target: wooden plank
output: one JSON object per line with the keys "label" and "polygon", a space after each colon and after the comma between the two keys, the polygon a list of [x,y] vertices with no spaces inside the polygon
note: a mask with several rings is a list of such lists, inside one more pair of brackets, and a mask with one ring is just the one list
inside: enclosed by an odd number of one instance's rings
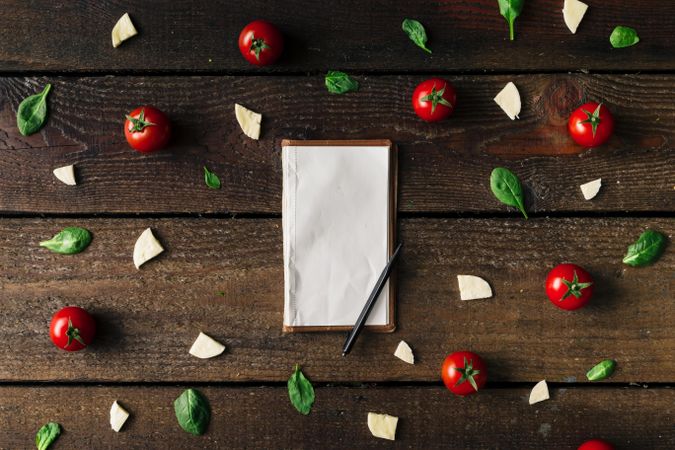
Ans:
{"label": "wooden plank", "polygon": [[[494,0],[394,1],[377,0],[371,1],[343,0],[338,7],[327,8],[322,2],[250,2],[237,4],[235,9],[229,1],[174,2],[169,0],[146,2],[101,2],[94,0],[71,2],[5,0],[0,23],[0,71],[36,70],[67,71],[191,71],[260,72],[245,61],[239,53],[236,40],[242,27],[253,19],[263,17],[278,25],[286,37],[286,51],[280,63],[263,72],[298,72],[337,69],[369,71],[556,70],[675,70],[672,18],[675,14],[675,5],[672,1],[642,0],[632,2],[629,10],[622,1],[586,0],[590,8],[576,35],[571,34],[563,22],[561,0],[529,0],[516,24],[516,41],[508,41],[508,28]],[[406,17],[419,19],[427,28],[432,56],[413,45],[401,30],[401,21]],[[116,49],[112,48],[110,33],[118,18],[128,11],[141,34]],[[620,24],[636,27],[642,40],[636,47],[618,50],[610,47],[609,36],[614,27]]]}
{"label": "wooden plank", "polygon": [[[346,359],[339,354],[345,333],[282,334],[283,291],[281,222],[275,219],[3,219],[0,223],[0,280],[3,301],[0,356],[0,380],[10,381],[285,381],[292,366],[299,362],[316,382],[438,381],[440,364],[449,352],[467,348],[482,354],[489,364],[492,382],[585,381],[585,372],[601,359],[615,358],[619,368],[610,382],[673,382],[675,343],[673,292],[675,254],[668,250],[654,266],[638,269],[620,263],[627,247],[646,226],[673,234],[673,220],[656,218],[594,219],[477,220],[473,219],[409,219],[400,221],[400,238],[405,244],[400,262],[397,333],[363,336]],[[594,274],[597,292],[590,306],[572,313],[554,308],[545,296],[543,285],[548,270],[560,262],[576,262]],[[73,354],[61,352],[50,343],[47,331],[52,313],[71,303],[90,309],[99,323],[99,337],[89,350]],[[37,244],[68,224],[84,226],[93,231],[94,241],[84,253],[74,256],[55,255]],[[137,271],[131,262],[134,240],[150,225],[167,248],[167,252]],[[494,287],[494,299],[460,302],[455,275],[468,273],[484,277]],[[227,345],[226,354],[208,361],[192,358],[187,351],[200,330]],[[411,344],[418,362],[412,367],[391,356],[401,338]]]}
{"label": "wooden plank", "polygon": [[[335,96],[326,93],[321,77],[167,77],[15,78],[0,79],[0,211],[77,213],[124,212],[235,212],[279,213],[281,205],[280,143],[283,138],[306,139],[390,138],[398,144],[400,153],[400,210],[406,212],[516,212],[496,201],[489,189],[489,175],[494,166],[510,166],[525,183],[527,208],[532,212],[595,211],[672,211],[675,207],[672,181],[675,177],[675,108],[675,75],[631,76],[539,75],[531,76],[467,76],[450,78],[460,92],[457,113],[444,124],[426,124],[416,117],[408,101],[420,76],[361,77],[361,93]],[[170,149],[151,155],[140,155],[128,147],[121,131],[124,116],[132,107],[149,102],[165,110],[173,120],[176,136]],[[618,120],[616,135],[605,147],[579,154],[583,149],[574,144],[566,132],[567,116],[585,99],[605,100]],[[44,131],[27,138],[17,132],[14,113],[21,99],[38,90],[48,81],[55,83],[50,99],[51,117]],[[519,120],[511,122],[492,100],[494,96],[511,78],[519,86],[525,103]],[[252,141],[242,134],[232,112],[236,101],[264,114],[262,140]],[[80,184],[74,188],[63,186],[50,173],[54,167],[76,162]],[[604,186],[596,200],[585,202],[578,185],[601,176]],[[220,175],[224,186],[219,192],[207,189],[203,181],[203,164]]]}
{"label": "wooden plank", "polygon": [[[175,418],[172,403],[184,387],[0,387],[0,448],[30,448],[37,428],[48,421],[58,421],[65,429],[52,449],[87,448],[123,448],[127,449],[170,448],[358,448],[539,449],[545,448],[574,449],[587,439],[601,437],[610,441],[618,448],[670,449],[675,443],[672,406],[675,399],[674,390],[666,388],[619,388],[609,389],[587,388],[553,388],[551,400],[532,406],[528,405],[529,388],[489,389],[469,398],[455,397],[441,387],[375,388],[316,387],[317,399],[310,416],[302,416],[291,407],[285,387],[206,387],[198,389],[208,398],[212,411],[212,419],[206,434],[200,437],[189,435],[180,429]],[[391,414],[400,417],[395,442],[374,438],[368,430],[366,420],[368,411]],[[108,416],[110,406],[117,398],[133,415],[118,434],[110,429]]]}

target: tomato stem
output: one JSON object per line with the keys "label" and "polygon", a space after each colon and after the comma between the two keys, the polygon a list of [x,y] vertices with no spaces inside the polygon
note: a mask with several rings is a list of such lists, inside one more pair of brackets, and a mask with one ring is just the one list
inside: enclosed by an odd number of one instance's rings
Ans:
{"label": "tomato stem", "polygon": [[457,371],[462,374],[461,378],[457,382],[455,385],[456,387],[464,382],[468,381],[475,391],[479,391],[478,390],[477,384],[474,378],[474,376],[479,374],[481,370],[473,369],[473,360],[466,361],[468,360],[464,357],[464,368],[456,368]]}
{"label": "tomato stem", "polygon": [[70,318],[68,320],[68,328],[65,335],[69,338],[65,347],[68,348],[71,344],[73,340],[75,340],[84,346],[87,346],[80,335],[80,332],[78,328],[74,327]]}
{"label": "tomato stem", "polygon": [[140,132],[145,128],[149,126],[154,126],[157,124],[145,120],[144,109],[142,109],[140,113],[138,118],[134,118],[129,115],[126,115],[126,118],[132,123],[133,127],[128,131],[133,132]]}
{"label": "tomato stem", "polygon": [[442,89],[436,90],[435,82],[430,93],[422,98],[421,101],[427,102],[430,101],[432,102],[432,106],[431,113],[433,114],[436,108],[439,103],[451,109],[453,108],[452,104],[443,98],[444,92],[447,86],[448,85],[444,84]]}
{"label": "tomato stem", "polygon": [[573,279],[571,282],[562,277],[561,281],[568,289],[567,291],[559,301],[563,301],[571,295],[578,299],[582,294],[582,290],[588,288],[593,284],[592,282],[580,283],[576,271],[574,271]]}
{"label": "tomato stem", "polygon": [[602,106],[601,102],[594,111],[595,112],[591,113],[584,109],[581,110],[587,115],[587,119],[580,123],[590,123],[592,128],[592,133],[593,137],[595,137],[598,125],[601,123],[600,114],[600,110]]}
{"label": "tomato stem", "polygon": [[260,53],[265,49],[270,49],[271,47],[267,44],[263,38],[260,38],[256,39],[253,35],[252,38],[251,45],[249,49],[250,50],[254,51],[256,59],[256,60],[260,61]]}

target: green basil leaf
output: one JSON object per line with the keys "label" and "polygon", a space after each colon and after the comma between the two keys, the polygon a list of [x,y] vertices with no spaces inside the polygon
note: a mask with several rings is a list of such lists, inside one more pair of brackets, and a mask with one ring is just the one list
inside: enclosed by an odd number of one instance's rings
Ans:
{"label": "green basil leaf", "polygon": [[202,435],[206,430],[210,421],[210,408],[207,400],[199,391],[192,389],[186,389],[174,402],[174,408],[176,417],[179,424],[184,431],[196,435]]}
{"label": "green basil leaf", "polygon": [[310,412],[315,399],[315,393],[312,385],[303,374],[298,365],[296,365],[293,373],[289,379],[287,384],[289,397],[292,404],[301,414],[308,415]]}
{"label": "green basil leaf", "polygon": [[639,236],[636,242],[632,244],[628,247],[626,255],[623,259],[623,263],[634,267],[638,267],[648,265],[656,261],[662,253],[665,247],[667,239],[664,234],[651,230],[647,230]]}
{"label": "green basil leaf", "polygon": [[510,40],[514,40],[514,23],[516,18],[521,14],[524,4],[524,0],[498,0],[499,7],[500,13],[506,20],[509,25],[509,32]]}
{"label": "green basil leaf", "polygon": [[28,97],[21,102],[17,111],[17,127],[22,135],[27,136],[34,134],[42,128],[46,121],[48,111],[46,102],[48,94],[51,88],[51,84],[47,84],[42,92]]}
{"label": "green basil leaf", "polygon": [[59,424],[54,422],[49,422],[40,428],[37,433],[35,439],[35,443],[38,450],[45,450],[57,439],[61,432],[61,428]]}
{"label": "green basil leaf", "polygon": [[610,41],[611,45],[615,48],[622,48],[631,46],[637,44],[640,40],[635,29],[629,27],[621,26],[617,26],[613,31],[610,36]]}
{"label": "green basil leaf", "polygon": [[325,84],[328,91],[334,94],[341,94],[358,90],[359,86],[358,82],[353,79],[346,73],[338,71],[328,71],[325,77]]}
{"label": "green basil leaf", "polygon": [[221,187],[221,183],[219,177],[214,173],[208,170],[206,166],[204,166],[204,174],[205,182],[208,187],[212,189],[220,189]]}
{"label": "green basil leaf", "polygon": [[598,381],[606,378],[612,375],[616,367],[616,361],[609,359],[607,359],[602,361],[589,370],[586,375],[589,381]]}
{"label": "green basil leaf", "polygon": [[78,227],[66,227],[49,240],[40,242],[39,245],[47,248],[55,253],[66,254],[74,254],[82,252],[90,243],[92,239],[91,233],[86,229]]}
{"label": "green basil leaf", "polygon": [[402,23],[402,29],[414,43],[428,53],[432,53],[431,50],[426,47],[427,37],[425,29],[423,25],[419,21],[412,19],[404,19]]}
{"label": "green basil leaf", "polygon": [[491,189],[496,198],[506,205],[517,207],[522,213],[527,220],[528,216],[524,208],[524,198],[520,181],[517,176],[505,168],[498,167],[493,170],[491,174],[490,181]]}

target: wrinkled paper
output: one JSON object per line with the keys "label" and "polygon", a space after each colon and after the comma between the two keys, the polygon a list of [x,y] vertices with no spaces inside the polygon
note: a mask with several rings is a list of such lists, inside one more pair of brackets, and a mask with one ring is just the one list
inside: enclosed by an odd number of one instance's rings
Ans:
{"label": "wrinkled paper", "polygon": [[[389,177],[389,147],[305,146],[287,146],[282,149],[283,179],[283,203],[282,207],[285,297],[284,322],[286,326],[353,326],[388,259]],[[385,285],[367,321],[367,325],[384,325],[388,323],[389,291]]]}

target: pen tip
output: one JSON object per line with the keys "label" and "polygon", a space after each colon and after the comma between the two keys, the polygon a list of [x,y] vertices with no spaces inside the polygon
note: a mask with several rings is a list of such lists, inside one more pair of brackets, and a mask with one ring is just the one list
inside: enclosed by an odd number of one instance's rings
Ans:
{"label": "pen tip", "polygon": [[345,352],[343,352],[342,355],[344,357],[348,354]]}

